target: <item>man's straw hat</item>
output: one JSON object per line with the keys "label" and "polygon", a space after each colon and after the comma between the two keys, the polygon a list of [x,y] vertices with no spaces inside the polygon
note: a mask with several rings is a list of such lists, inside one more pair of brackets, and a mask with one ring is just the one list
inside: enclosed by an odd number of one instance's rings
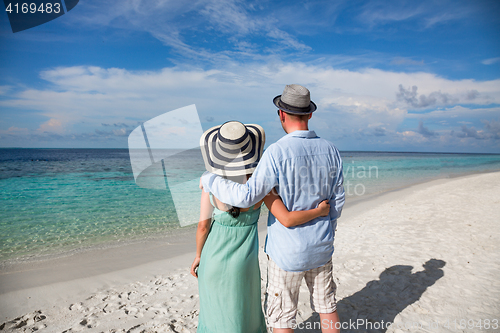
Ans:
{"label": "man's straw hat", "polygon": [[309,114],[315,111],[317,107],[316,107],[315,103],[310,100],[310,93],[308,89],[300,85],[296,84],[292,84],[290,85],[286,85],[282,95],[276,96],[273,100],[274,104],[281,110],[286,112],[292,114],[300,115]]}

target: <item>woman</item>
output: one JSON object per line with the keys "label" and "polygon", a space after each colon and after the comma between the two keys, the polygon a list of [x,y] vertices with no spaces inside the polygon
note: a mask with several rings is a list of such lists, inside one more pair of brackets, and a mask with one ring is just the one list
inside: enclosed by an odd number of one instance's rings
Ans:
{"label": "woman", "polygon": [[[249,208],[243,209],[228,206],[206,192],[202,191],[200,220],[196,234],[197,248],[196,257],[191,268],[191,274],[199,279],[200,311],[197,333],[263,333],[267,332],[261,305],[261,284],[258,257],[258,238],[257,225],[263,201],[277,219],[288,226],[295,226],[309,221],[317,217],[328,215],[330,207],[327,201],[321,202],[317,208],[306,211],[289,212],[279,197],[270,193],[263,200]],[[262,155],[265,137],[262,127],[255,125],[244,125],[240,122],[233,121],[214,127],[205,132],[201,139],[202,152],[207,171],[217,174],[238,182],[243,183],[250,177]]]}

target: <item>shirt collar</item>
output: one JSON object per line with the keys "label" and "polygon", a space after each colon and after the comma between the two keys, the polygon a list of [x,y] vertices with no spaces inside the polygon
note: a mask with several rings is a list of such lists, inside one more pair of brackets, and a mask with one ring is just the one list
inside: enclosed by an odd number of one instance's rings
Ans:
{"label": "shirt collar", "polygon": [[309,138],[313,138],[317,137],[316,133],[314,131],[310,130],[297,130],[293,132],[286,135],[285,137],[291,136],[296,137]]}

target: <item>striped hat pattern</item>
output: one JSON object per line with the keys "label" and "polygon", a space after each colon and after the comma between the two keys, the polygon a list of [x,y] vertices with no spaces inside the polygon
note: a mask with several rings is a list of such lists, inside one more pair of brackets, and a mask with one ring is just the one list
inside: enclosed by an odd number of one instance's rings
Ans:
{"label": "striped hat pattern", "polygon": [[222,176],[230,177],[251,174],[255,169],[262,156],[265,139],[265,132],[261,126],[254,124],[243,124],[237,121],[230,121],[221,125],[213,127],[203,133],[200,139],[200,144],[203,157],[207,171]]}

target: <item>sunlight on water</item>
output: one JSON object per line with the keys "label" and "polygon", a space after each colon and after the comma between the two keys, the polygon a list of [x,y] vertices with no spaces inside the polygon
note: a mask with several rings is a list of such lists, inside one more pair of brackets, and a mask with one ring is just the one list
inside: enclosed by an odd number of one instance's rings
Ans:
{"label": "sunlight on water", "polygon": [[[162,235],[175,229],[181,228],[169,190],[154,190],[141,188],[135,184],[127,149],[0,149],[0,190],[1,198],[0,213],[2,217],[0,223],[0,260],[55,254],[87,247],[101,246],[119,241],[127,241]],[[386,191],[431,179],[468,173],[500,170],[500,155],[441,154],[343,152],[345,187],[349,199]],[[195,182],[204,170],[203,162],[197,153],[183,155],[181,163],[174,160],[166,162],[168,183],[174,190],[182,192],[182,183],[188,181]],[[193,205],[198,205],[199,198],[188,190],[186,195],[193,199]],[[182,207],[192,209],[187,199]]]}

